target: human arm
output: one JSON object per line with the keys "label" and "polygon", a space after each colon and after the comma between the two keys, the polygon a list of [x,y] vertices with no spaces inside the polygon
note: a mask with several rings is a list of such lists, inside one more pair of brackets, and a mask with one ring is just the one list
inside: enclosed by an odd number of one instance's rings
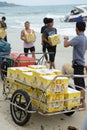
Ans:
{"label": "human arm", "polygon": [[48,40],[44,34],[42,34],[42,43],[48,43],[50,46],[51,44]]}
{"label": "human arm", "polygon": [[21,40],[25,41],[26,39],[25,38],[25,34],[23,29],[21,32],[21,38],[20,36]]}
{"label": "human arm", "polygon": [[32,30],[33,35],[34,33],[35,40],[36,42],[36,35],[34,30]]}
{"label": "human arm", "polygon": [[64,47],[68,47],[71,46],[71,42],[69,40],[68,42],[68,37],[64,37]]}

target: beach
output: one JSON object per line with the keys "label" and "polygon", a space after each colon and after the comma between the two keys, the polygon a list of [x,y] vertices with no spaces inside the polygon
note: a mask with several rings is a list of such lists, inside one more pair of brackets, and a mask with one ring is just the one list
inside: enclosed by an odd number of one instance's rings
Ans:
{"label": "beach", "polygon": [[[57,45],[57,51],[56,55],[55,64],[57,69],[61,70],[64,63],[72,63],[72,47],[66,48],[64,48],[63,44],[63,40],[64,36],[68,35],[70,40],[72,38],[76,35],[75,30],[75,23],[61,23],[63,22],[59,21],[59,17],[61,17],[65,15],[65,13],[64,8],[62,12],[61,6],[59,9],[54,7],[50,8],[48,6],[48,14],[46,9],[45,11],[43,6],[43,9],[41,6],[40,8],[36,7],[30,7],[29,10],[30,9],[28,13],[28,7],[26,9],[21,7],[19,7],[20,9],[18,10],[18,7],[13,8],[13,11],[11,8],[6,8],[6,7],[1,11],[5,12],[5,14],[7,18],[7,23],[8,27],[7,32],[8,41],[11,45],[11,52],[14,52],[23,53],[23,42],[20,38],[20,34],[22,29],[24,28],[24,24],[25,20],[29,19],[30,20],[32,29],[34,29],[36,34],[36,40],[35,45],[36,53],[41,52],[42,52],[41,38],[40,29],[43,24],[42,21],[43,17],[47,16],[48,17],[53,17],[55,20],[55,25],[57,28],[59,36],[60,34],[61,39],[61,43]],[[33,114],[32,115],[29,122],[24,126],[20,127],[21,126],[16,125],[12,119],[10,112],[10,103],[7,101],[5,99],[2,93],[3,86],[3,82],[0,78],[0,86],[1,84],[0,91],[0,130],[42,130],[41,127],[42,125],[44,128],[44,130],[67,130],[67,127],[71,125],[71,126],[75,126],[80,130],[82,126],[84,118],[87,113],[87,110],[83,111],[77,111],[71,116],[70,117],[63,114],[56,115],[50,116],[42,116],[37,113]],[[68,11],[69,7],[68,9],[66,5],[65,7],[66,11]],[[33,8],[33,14],[32,12],[31,8]],[[86,58],[87,56],[87,51],[85,57]],[[58,12],[58,14],[56,10],[60,11]],[[86,63],[87,65],[87,61],[86,59]],[[70,81],[73,82],[73,80]],[[87,30],[86,33],[87,35]],[[87,87],[87,82],[86,85]],[[43,11],[44,9],[44,13]]]}
{"label": "beach", "polygon": [[76,127],[80,130],[82,126],[84,119],[87,113],[86,109],[85,111],[77,111],[71,116],[67,116],[63,114],[56,115],[50,116],[44,116],[37,114],[39,113],[32,114],[30,119],[28,123],[24,126],[20,127],[21,126],[16,125],[12,119],[10,112],[10,104],[7,99],[6,101],[2,93],[2,89],[3,83],[0,79],[1,88],[0,86],[0,130],[11,130],[9,129],[14,130],[44,130],[42,129],[41,128],[42,125],[44,129],[45,130],[67,130],[67,127],[71,125],[71,126],[75,126]]}
{"label": "beach", "polygon": [[[42,125],[44,128],[44,130],[67,130],[67,127],[71,125],[71,126],[75,126],[80,130],[82,126],[84,118],[87,112],[86,110],[84,111],[77,111],[71,116],[67,116],[63,114],[56,115],[50,116],[44,116],[37,114],[39,113],[32,114],[32,115],[29,121],[26,125],[21,127],[15,124],[13,120],[12,119],[10,112],[10,105],[8,101],[6,101],[2,93],[3,83],[0,79],[1,86],[0,89],[1,89],[0,94],[0,130],[32,130],[42,130],[41,127]],[[62,42],[61,44],[57,46],[57,51],[55,63],[56,63],[56,67],[57,69],[61,69],[62,65],[65,63],[71,63],[72,59],[72,48],[68,49],[70,48],[67,49],[63,47],[63,37],[61,38]],[[11,52],[17,52],[22,53],[23,51],[23,43],[20,39],[20,34],[19,32],[15,33],[10,33],[8,30],[8,40],[10,44],[11,42],[11,48],[12,46]],[[41,40],[41,36],[40,33],[37,33],[37,40],[35,44],[36,45],[38,44],[39,48],[36,46],[36,50],[38,50],[38,52],[41,52],[41,48],[42,48],[40,40]],[[17,40],[18,35],[19,37]],[[18,48],[17,46],[18,44]]]}

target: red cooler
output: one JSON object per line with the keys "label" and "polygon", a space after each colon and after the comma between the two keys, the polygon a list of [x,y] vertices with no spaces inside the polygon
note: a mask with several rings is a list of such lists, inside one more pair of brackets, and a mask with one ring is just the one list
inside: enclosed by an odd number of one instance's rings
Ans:
{"label": "red cooler", "polygon": [[14,67],[16,67],[21,66],[19,67],[23,66],[21,67],[25,66],[28,67],[28,65],[35,65],[35,61],[33,57],[29,57],[24,55],[21,55],[17,53],[12,53],[9,55],[11,56],[9,57],[14,59]]}

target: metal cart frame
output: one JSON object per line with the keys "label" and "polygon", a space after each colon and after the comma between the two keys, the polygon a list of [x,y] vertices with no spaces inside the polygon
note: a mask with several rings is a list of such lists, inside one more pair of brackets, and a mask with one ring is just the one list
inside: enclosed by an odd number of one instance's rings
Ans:
{"label": "metal cart frame", "polygon": [[[54,112],[45,112],[40,110],[40,104],[43,98],[44,95],[45,97],[45,93],[46,91],[49,87],[56,79],[56,78],[61,77],[66,77],[71,78],[80,77],[78,78],[85,77],[83,78],[87,77],[87,75],[57,75],[59,76],[55,76],[55,77],[50,84],[46,86],[46,88],[43,92],[41,96],[37,107],[35,108],[33,107],[32,109],[32,99],[34,99],[34,97],[29,95],[28,91],[20,88],[20,85],[24,85],[27,89],[29,87],[33,88],[32,86],[28,85],[26,85],[26,84],[19,81],[6,78],[3,84],[3,93],[5,97],[5,99],[9,102],[10,106],[10,109],[12,117],[15,123],[21,126],[25,125],[29,120],[31,116],[31,114],[36,113],[38,113],[44,116],[52,115],[61,114],[63,113],[69,116],[73,114],[75,111],[79,110],[79,108],[81,104],[79,104],[79,106],[74,108],[70,110],[66,109],[62,111]],[[14,94],[13,92],[11,96],[8,94],[10,94],[10,90],[12,90],[14,84],[18,86],[18,89],[14,90]],[[73,99],[68,99],[66,100],[59,100],[58,102],[71,100]],[[16,114],[16,112],[18,112],[17,114],[19,114],[18,118]],[[22,100],[24,100],[24,97],[25,99],[25,103],[24,101],[22,103]],[[76,86],[76,87],[81,88],[80,86]],[[80,99],[84,98],[82,97],[78,98]],[[82,88],[84,91],[86,90]],[[24,116],[24,117],[21,116],[25,115]],[[55,102],[54,100],[53,102]],[[11,100],[8,100],[9,99]]]}

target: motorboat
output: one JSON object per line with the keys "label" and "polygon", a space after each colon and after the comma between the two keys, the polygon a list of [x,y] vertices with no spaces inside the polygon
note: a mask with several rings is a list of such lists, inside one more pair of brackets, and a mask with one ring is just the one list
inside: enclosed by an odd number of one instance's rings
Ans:
{"label": "motorboat", "polygon": [[87,5],[81,5],[79,6],[75,6],[68,15],[64,18],[64,22],[74,22],[83,21],[87,21]]}

